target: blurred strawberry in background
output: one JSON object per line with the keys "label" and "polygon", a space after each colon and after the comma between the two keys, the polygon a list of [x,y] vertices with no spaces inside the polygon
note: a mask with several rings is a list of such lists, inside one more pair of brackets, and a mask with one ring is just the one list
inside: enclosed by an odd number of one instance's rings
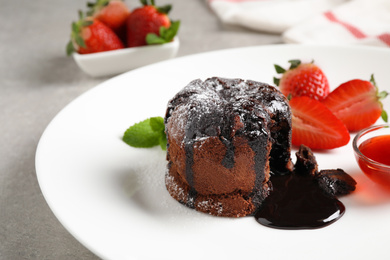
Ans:
{"label": "blurred strawberry in background", "polygon": [[167,5],[160,7],[156,6],[154,0],[140,0],[142,6],[134,9],[133,11],[129,9],[123,1],[115,0],[97,0],[93,3],[91,2],[87,3],[88,10],[85,14],[79,10],[79,20],[72,23],[71,39],[68,43],[66,50],[68,55],[74,52],[81,54],[86,54],[114,50],[121,49],[125,47],[135,47],[153,44],[164,44],[172,41],[177,34],[180,26],[180,21],[171,21],[168,14],[172,7],[171,5]]}

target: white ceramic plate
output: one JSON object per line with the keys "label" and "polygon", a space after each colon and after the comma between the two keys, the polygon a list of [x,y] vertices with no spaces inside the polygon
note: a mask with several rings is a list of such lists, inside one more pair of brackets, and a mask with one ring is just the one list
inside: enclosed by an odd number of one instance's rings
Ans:
{"label": "white ceramic plate", "polygon": [[[194,211],[183,206],[169,196],[164,185],[165,163],[165,153],[158,148],[146,149],[136,149],[128,146],[121,141],[122,134],[131,124],[152,116],[164,116],[167,101],[179,90],[195,78],[205,79],[212,76],[249,79],[271,83],[275,74],[273,64],[286,66],[289,59],[315,60],[325,71],[333,88],[343,82],[353,78],[368,79],[373,72],[381,89],[390,90],[390,50],[362,47],[336,47],[293,45],[274,45],[226,50],[179,58],[138,69],[111,79],[82,95],[61,111],[48,126],[41,139],[36,153],[36,167],[38,179],[43,193],[53,212],[74,237],[96,254],[105,259],[312,259],[384,259],[389,257],[388,245],[390,230],[390,195],[383,193],[362,174],[355,162],[351,144],[338,149],[316,153],[320,169],[341,168],[353,175],[358,182],[358,190],[352,195],[342,198],[347,211],[339,221],[323,229],[296,231],[270,229],[258,224],[253,217],[235,219],[215,217]],[[385,101],[385,108],[390,111],[389,101]]]}

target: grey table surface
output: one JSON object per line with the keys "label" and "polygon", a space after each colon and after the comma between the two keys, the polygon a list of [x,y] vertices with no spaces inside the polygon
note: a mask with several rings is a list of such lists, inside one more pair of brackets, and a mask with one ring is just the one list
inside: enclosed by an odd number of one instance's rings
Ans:
{"label": "grey table surface", "polygon": [[[33,1],[19,0],[9,1],[1,0],[0,15],[2,21],[0,25],[0,146],[0,259],[99,259],[95,255],[76,240],[58,221],[48,206],[41,192],[35,170],[35,151],[41,135],[49,123],[61,109],[78,96],[109,78],[93,78],[83,73],[71,58],[65,55],[65,46],[70,36],[70,23],[77,18],[77,10],[85,8],[86,1],[70,0],[37,0]],[[179,34],[181,44],[178,56],[182,56],[215,50],[247,46],[282,43],[280,35],[264,34],[237,27],[224,25],[220,22],[204,0],[158,0],[157,4],[173,4],[171,19],[181,19],[182,24]],[[125,0],[131,8],[139,5],[137,0]]]}

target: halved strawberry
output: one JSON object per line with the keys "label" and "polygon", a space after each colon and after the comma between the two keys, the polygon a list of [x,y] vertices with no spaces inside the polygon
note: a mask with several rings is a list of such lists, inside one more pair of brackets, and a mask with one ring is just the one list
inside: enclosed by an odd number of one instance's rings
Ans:
{"label": "halved strawberry", "polygon": [[289,69],[287,70],[278,65],[274,65],[277,73],[283,74],[281,78],[274,77],[274,83],[278,86],[280,90],[286,97],[291,95],[291,97],[302,96],[308,96],[315,99],[320,100],[324,99],[329,93],[329,84],[326,76],[322,70],[316,65],[313,62],[309,63],[303,63],[299,60],[290,60],[289,63],[291,64]]}
{"label": "halved strawberry", "polygon": [[289,103],[292,111],[292,144],[298,146],[303,144],[313,149],[331,149],[343,146],[349,142],[350,138],[349,132],[341,121],[324,105],[318,101],[305,96],[292,98]]}
{"label": "halved strawberry", "polygon": [[387,123],[387,114],[385,110],[383,110],[383,104],[379,101],[383,99],[389,94],[385,91],[379,92],[372,74],[370,81],[368,81],[357,79],[351,80],[342,84],[328,95],[322,102],[345,124],[349,131],[357,131],[367,127],[373,124],[382,116],[383,120]]}

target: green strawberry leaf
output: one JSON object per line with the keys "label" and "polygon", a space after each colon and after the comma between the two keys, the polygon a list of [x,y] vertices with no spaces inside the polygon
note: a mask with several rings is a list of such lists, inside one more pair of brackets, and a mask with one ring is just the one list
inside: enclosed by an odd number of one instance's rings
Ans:
{"label": "green strawberry leaf", "polygon": [[164,28],[163,31],[163,35],[162,37],[168,42],[172,41],[175,36],[176,36],[180,26],[180,21],[172,21],[171,25],[168,29]]}
{"label": "green strawberry leaf", "polygon": [[274,65],[275,69],[278,74],[284,74],[282,73],[286,72],[286,70],[280,66],[275,64]]}
{"label": "green strawberry leaf", "polygon": [[289,69],[293,69],[298,67],[301,63],[301,61],[299,60],[290,60],[288,61],[291,65]]}
{"label": "green strawberry leaf", "polygon": [[388,115],[386,111],[384,110],[382,110],[381,115],[381,119],[382,117],[383,121],[387,123],[388,121]]}
{"label": "green strawberry leaf", "polygon": [[73,41],[69,41],[66,47],[66,52],[69,57],[74,51],[75,51],[74,46],[72,42]]}
{"label": "green strawberry leaf", "polygon": [[163,27],[165,26],[160,26],[159,30],[159,34],[161,38],[165,39],[165,35],[168,29],[169,28]]}
{"label": "green strawberry leaf", "polygon": [[77,44],[78,45],[84,48],[86,47],[85,41],[84,40],[80,35],[76,35],[75,38],[75,40]]}
{"label": "green strawberry leaf", "polygon": [[274,76],[273,81],[276,86],[279,86],[280,82],[280,79],[275,77]]}
{"label": "green strawberry leaf", "polygon": [[89,8],[90,9],[86,12],[87,16],[93,16],[98,12],[103,9],[103,8],[109,4],[110,0],[97,0],[94,2],[87,2],[87,8]]}
{"label": "green strawberry leaf", "polygon": [[146,41],[148,45],[163,44],[167,42],[162,38],[156,34],[152,33],[148,33],[146,37]]}
{"label": "green strawberry leaf", "polygon": [[165,14],[169,14],[170,10],[171,12],[172,6],[170,5],[163,5],[165,6],[157,7],[156,8],[159,13]]}
{"label": "green strawberry leaf", "polygon": [[93,21],[91,20],[86,20],[82,22],[81,25],[82,27],[86,27],[93,24]]}
{"label": "green strawberry leaf", "polygon": [[80,31],[78,24],[76,22],[72,22],[71,26],[72,28],[72,32],[77,33]]}
{"label": "green strawberry leaf", "polygon": [[385,99],[388,95],[388,92],[384,91],[381,91],[378,95],[378,99],[381,100]]}
{"label": "green strawberry leaf", "polygon": [[[76,48],[78,47],[73,44],[80,46],[79,47],[87,48],[84,40],[81,35],[81,31],[83,27],[85,27],[89,26],[93,24],[93,20],[88,20],[84,19],[84,13],[81,11],[79,11],[79,20],[76,22],[72,22],[71,27],[71,39],[68,43],[66,47],[66,52],[69,57],[72,53],[77,51]],[[72,44],[73,46],[69,46]]]}
{"label": "green strawberry leaf", "polygon": [[370,82],[377,88],[376,82],[374,76],[374,74],[371,74],[370,78]]}
{"label": "green strawberry leaf", "polygon": [[172,21],[171,26],[168,28],[161,26],[159,30],[159,36],[153,33],[149,33],[146,37],[146,41],[148,45],[158,44],[162,44],[167,43],[172,41],[175,36],[176,36],[180,26],[180,21]]}

